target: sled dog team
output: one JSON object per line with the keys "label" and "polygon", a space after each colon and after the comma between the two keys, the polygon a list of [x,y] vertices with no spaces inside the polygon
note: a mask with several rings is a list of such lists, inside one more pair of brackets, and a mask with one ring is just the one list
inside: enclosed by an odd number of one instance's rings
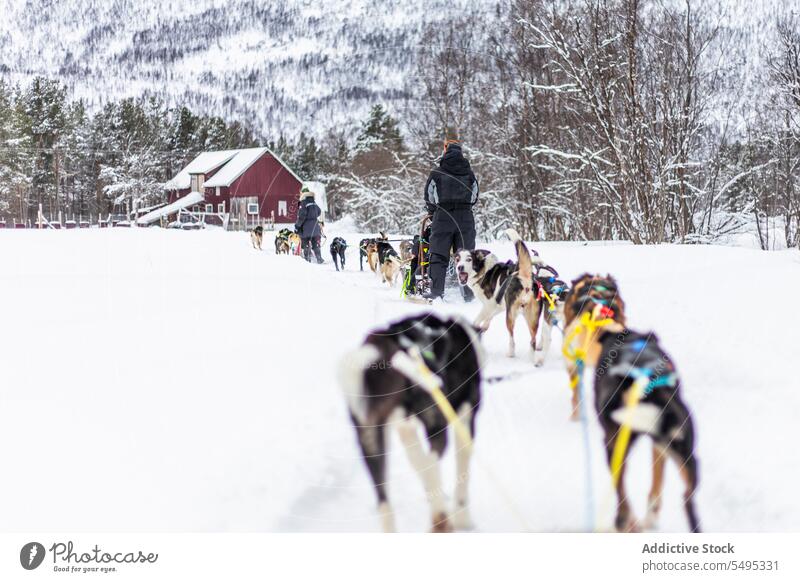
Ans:
{"label": "sled dog team", "polygon": [[[653,333],[634,331],[627,326],[624,304],[614,277],[584,274],[567,284],[535,252],[531,252],[514,229],[507,230],[516,250],[516,261],[502,262],[487,250],[458,250],[454,261],[459,284],[469,287],[481,302],[481,310],[473,323],[428,312],[410,317],[371,331],[361,346],[344,357],[339,374],[361,452],[377,496],[379,512],[384,531],[394,531],[394,519],[386,488],[388,430],[396,430],[411,464],[420,477],[428,498],[433,533],[471,528],[468,500],[470,462],[476,415],[480,409],[483,350],[480,337],[497,315],[504,312],[509,339],[508,357],[515,356],[514,324],[521,314],[528,328],[536,366],[542,366],[551,341],[552,327],[560,327],[564,338],[563,348],[572,394],[572,418],[577,420],[582,386],[586,369],[594,369],[594,401],[617,499],[615,526],[619,532],[656,528],[660,510],[666,459],[675,461],[685,486],[684,507],[690,531],[701,531],[693,500],[698,483],[697,460],[694,453],[694,428],[690,411],[681,399],[681,383],[674,365]],[[642,435],[652,439],[652,480],[645,519],[640,522],[634,518],[624,487],[625,462],[632,443]],[[361,240],[359,250],[363,270],[363,259],[391,285],[405,258],[397,254],[382,233],[379,238]],[[441,484],[441,460],[447,445],[449,423],[454,425],[456,442],[456,481],[453,506],[449,506]],[[542,325],[541,343],[536,342]]]}

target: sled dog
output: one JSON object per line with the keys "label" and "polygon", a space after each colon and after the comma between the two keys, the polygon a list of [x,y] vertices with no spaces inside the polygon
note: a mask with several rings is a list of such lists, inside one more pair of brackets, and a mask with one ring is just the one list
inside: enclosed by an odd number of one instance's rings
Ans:
{"label": "sled dog", "polygon": [[497,257],[488,250],[460,250],[456,253],[455,262],[459,285],[469,287],[482,303],[482,309],[474,322],[475,326],[483,330],[488,329],[490,322],[496,315],[505,310],[506,314],[506,324],[509,336],[508,357],[515,357],[514,327],[518,315],[522,313],[531,335],[531,345],[535,352],[535,364],[542,365],[544,358],[543,351],[536,341],[540,316],[541,302],[533,288],[534,267],[544,265],[537,255],[532,256],[516,230],[508,229],[507,234],[514,242],[517,255],[517,262],[499,263]]}
{"label": "sled dog", "polygon": [[250,232],[251,243],[253,247],[258,250],[262,250],[263,234],[263,227],[259,225],[252,229]]}
{"label": "sled dog", "polygon": [[346,240],[341,237],[335,237],[329,247],[331,256],[337,272],[341,268],[343,271],[345,264],[345,253],[347,246]]}
{"label": "sled dog", "polygon": [[[604,276],[585,273],[572,281],[564,302],[564,338],[572,337],[572,345],[586,351],[589,359],[596,361],[600,347],[596,341],[598,330],[587,329],[581,326],[580,319],[585,312],[595,318],[609,318],[622,325],[626,324],[624,302],[619,294],[616,280],[609,275]],[[576,362],[564,359],[572,388],[572,405],[571,420],[578,420],[579,395],[577,389],[578,370]]]}
{"label": "sled dog", "polygon": [[365,253],[368,264],[373,273],[379,274],[380,262],[379,250],[381,244],[389,246],[388,237],[382,232],[380,232],[378,237],[370,239],[365,239],[367,242],[365,248]]}
{"label": "sled dog", "polygon": [[359,250],[360,270],[363,271],[363,265],[364,259],[368,259],[368,248],[371,244],[375,242],[375,239],[369,238],[364,238],[359,243]]}
{"label": "sled dog", "polygon": [[390,286],[394,286],[398,274],[399,274],[404,263],[390,243],[380,240],[376,242],[376,252],[374,253],[377,257],[377,263],[382,282],[386,282]]}
{"label": "sled dog", "polygon": [[415,246],[413,240],[402,240],[399,245],[399,253],[400,259],[404,262],[411,262],[415,255]]}
{"label": "sled dog", "polygon": [[276,254],[289,254],[291,250],[291,245],[289,241],[289,237],[293,234],[289,229],[283,228],[276,234],[275,241],[275,250]]}
{"label": "sled dog", "polygon": [[[615,526],[620,532],[656,528],[661,508],[665,463],[669,457],[676,462],[685,486],[683,503],[690,530],[700,532],[700,523],[695,510],[694,497],[698,484],[698,462],[695,456],[695,430],[690,410],[682,400],[680,379],[671,358],[663,351],[655,334],[636,332],[625,326],[622,302],[616,294],[616,284],[610,276],[602,279],[585,276],[576,280],[577,295],[567,299],[567,309],[573,314],[568,329],[583,325],[576,314],[590,313],[594,320],[603,320],[605,324],[590,332],[578,328],[580,333],[572,340],[586,351],[584,365],[594,369],[594,398],[596,413],[604,434],[603,440],[617,495]],[[627,456],[634,442],[644,434],[652,439],[652,484],[648,497],[647,514],[641,527],[634,518],[626,493],[624,482]],[[624,426],[629,432],[629,442],[619,443]]]}
{"label": "sled dog", "polygon": [[[430,508],[433,533],[471,528],[468,504],[471,447],[465,436],[456,431],[456,457],[455,504],[452,512],[448,511],[441,479],[441,460],[447,444],[448,421],[424,386],[422,375],[425,367],[433,373],[448,401],[473,439],[475,435],[475,417],[481,402],[481,367],[483,353],[477,333],[467,322],[457,318],[442,318],[428,312],[396,322],[370,333],[362,345],[343,359],[339,372],[340,383],[346,395],[351,418],[362,454],[377,495],[378,507],[384,531],[394,531],[394,520],[386,489],[387,468],[387,430],[396,429],[410,461],[423,483]],[[420,429],[424,431],[424,444],[420,439]]]}

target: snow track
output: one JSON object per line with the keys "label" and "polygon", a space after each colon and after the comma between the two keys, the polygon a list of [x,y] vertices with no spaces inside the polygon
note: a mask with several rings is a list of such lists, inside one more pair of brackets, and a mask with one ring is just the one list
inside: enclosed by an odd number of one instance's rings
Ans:
{"label": "snow track", "polygon": [[[5,307],[0,345],[0,458],[6,470],[0,491],[0,528],[10,531],[378,531],[373,490],[362,464],[334,372],[342,354],[356,346],[371,327],[427,307],[401,301],[398,288],[387,290],[370,271],[358,272],[358,233],[342,233],[329,226],[329,238],[341,234],[349,241],[347,270],[336,274],[331,263],[318,267],[293,257],[273,255],[268,234],[263,253],[252,250],[247,234],[129,229],[42,232],[0,231],[0,293]],[[800,456],[793,442],[800,395],[793,359],[798,323],[790,298],[800,285],[800,256],[794,251],[768,253],[728,247],[597,245],[542,243],[531,245],[568,280],[584,271],[610,272],[618,278],[633,329],[654,329],[679,367],[697,426],[701,482],[696,505],[706,531],[796,531],[800,512],[795,498]],[[489,358],[486,376],[520,372],[508,381],[484,386],[485,401],[477,421],[477,450],[535,531],[579,531],[584,529],[584,464],[580,425],[568,422],[569,396],[557,331],[545,366],[534,371],[522,322],[518,327],[518,358],[507,359],[505,327],[498,318],[484,338]],[[389,491],[401,532],[428,529],[424,491],[392,435]],[[479,531],[516,531],[521,528],[484,470],[475,466],[472,487],[473,519]],[[592,466],[599,527],[611,526],[610,483],[596,423],[591,421]],[[641,518],[649,482],[649,447],[642,440],[633,449],[627,483],[635,511]],[[685,531],[680,481],[673,465],[668,465],[661,531]],[[432,309],[475,316],[479,305],[454,301]],[[445,487],[453,491],[452,438],[445,464]],[[502,257],[514,256],[510,242],[488,245]]]}

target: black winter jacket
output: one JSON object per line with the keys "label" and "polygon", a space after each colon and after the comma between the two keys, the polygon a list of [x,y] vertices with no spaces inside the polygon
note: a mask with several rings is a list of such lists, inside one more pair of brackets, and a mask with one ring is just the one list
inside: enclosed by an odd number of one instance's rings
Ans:
{"label": "black winter jacket", "polygon": [[299,204],[297,219],[295,226],[296,232],[304,239],[309,239],[321,236],[321,231],[318,220],[321,215],[321,209],[316,203],[312,195],[301,200]]}
{"label": "black winter jacket", "polygon": [[425,187],[424,196],[426,207],[429,213],[433,213],[437,207],[451,210],[470,208],[477,202],[479,193],[479,186],[469,162],[463,155],[460,144],[450,144],[440,161],[439,167],[433,170],[430,175]]}

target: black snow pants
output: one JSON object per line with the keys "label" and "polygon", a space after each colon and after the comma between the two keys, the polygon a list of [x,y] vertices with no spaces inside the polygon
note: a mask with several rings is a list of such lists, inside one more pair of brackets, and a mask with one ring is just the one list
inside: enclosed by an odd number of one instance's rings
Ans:
{"label": "black snow pants", "polygon": [[[475,247],[475,240],[476,236],[474,218],[471,208],[464,208],[449,210],[440,207],[436,209],[431,226],[430,249],[431,254],[430,261],[431,289],[432,294],[441,296],[444,292],[446,273],[450,258],[451,250],[467,249],[472,251]],[[462,287],[462,294],[467,302],[474,297],[469,287]]]}
{"label": "black snow pants", "polygon": [[321,254],[320,243],[320,237],[302,238],[302,250],[304,258],[309,262],[311,262],[311,254],[312,250],[318,263],[323,263],[324,261]]}

